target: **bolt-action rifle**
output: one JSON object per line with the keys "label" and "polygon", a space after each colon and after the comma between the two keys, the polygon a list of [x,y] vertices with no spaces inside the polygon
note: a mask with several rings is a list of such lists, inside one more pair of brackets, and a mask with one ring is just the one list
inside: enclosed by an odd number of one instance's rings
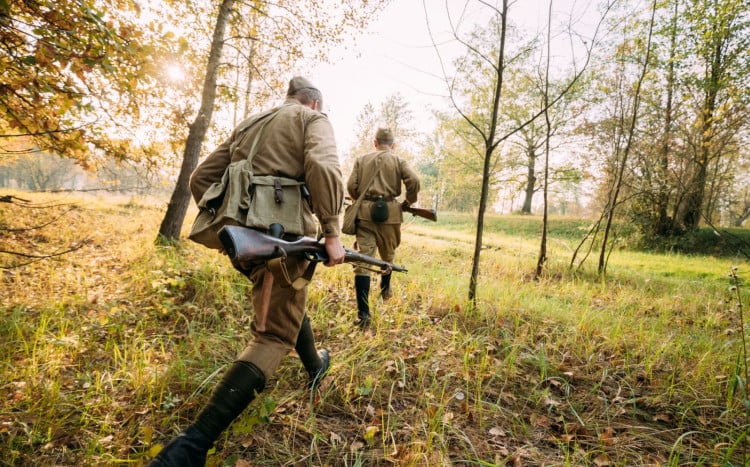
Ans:
{"label": "bolt-action rifle", "polygon": [[[304,256],[309,262],[328,262],[328,257],[324,244],[310,237],[302,237],[293,241],[288,241],[261,232],[256,230],[240,226],[225,226],[219,232],[219,237],[226,253],[235,266],[244,269],[272,259],[288,256]],[[401,272],[407,272],[406,268],[345,248],[345,263],[363,263],[377,268],[380,273],[387,274],[392,271]]]}
{"label": "bolt-action rifle", "polygon": [[421,208],[411,207],[403,203],[401,207],[403,212],[408,212],[415,216],[417,216],[436,222],[437,220],[437,214],[436,210],[432,209],[425,209]]}
{"label": "bolt-action rifle", "polygon": [[[328,261],[328,256],[324,244],[309,237],[302,237],[293,241],[282,240],[283,228],[280,224],[270,224],[268,234],[259,231],[241,226],[224,226],[218,233],[219,238],[227,254],[235,267],[241,271],[246,271],[257,265],[274,260],[278,258],[282,261],[289,256],[304,256],[307,260],[312,262],[313,269],[309,268],[310,276],[304,279],[308,280],[311,278],[315,263]],[[261,289],[261,301],[256,318],[256,329],[260,332],[265,332],[268,313],[271,297],[271,290],[275,281],[273,272],[266,270]],[[345,262],[354,263],[363,263],[378,268],[376,271],[386,275],[392,271],[407,272],[406,268],[389,263],[345,248]]]}

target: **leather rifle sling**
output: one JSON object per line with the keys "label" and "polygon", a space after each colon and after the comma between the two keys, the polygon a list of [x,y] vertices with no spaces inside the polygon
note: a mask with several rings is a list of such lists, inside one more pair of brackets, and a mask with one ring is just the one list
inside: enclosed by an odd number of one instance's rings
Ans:
{"label": "leather rifle sling", "polygon": [[274,279],[273,274],[270,269],[266,269],[263,280],[263,285],[261,291],[261,308],[257,311],[256,322],[256,328],[258,332],[265,332],[269,306],[270,306],[271,295]]}

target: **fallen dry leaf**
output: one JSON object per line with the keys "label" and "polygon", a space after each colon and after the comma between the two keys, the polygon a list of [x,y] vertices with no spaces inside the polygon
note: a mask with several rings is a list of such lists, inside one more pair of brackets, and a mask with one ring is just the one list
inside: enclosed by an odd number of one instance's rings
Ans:
{"label": "fallen dry leaf", "polygon": [[502,428],[498,427],[494,427],[489,430],[489,434],[494,437],[502,437],[507,436],[505,432]]}
{"label": "fallen dry leaf", "polygon": [[606,454],[602,454],[598,456],[593,460],[593,461],[596,466],[599,467],[606,467],[612,465],[612,464],[607,455]]}
{"label": "fallen dry leaf", "polygon": [[533,413],[530,415],[530,419],[533,424],[539,427],[548,428],[552,425],[548,417],[544,415],[540,415]]}
{"label": "fallen dry leaf", "polygon": [[570,423],[565,425],[564,430],[566,434],[584,434],[586,430],[585,429],[585,428],[580,425],[576,423]]}
{"label": "fallen dry leaf", "polygon": [[600,441],[606,446],[611,446],[615,444],[616,439],[614,429],[611,427],[606,427],[599,437]]}
{"label": "fallen dry leaf", "polygon": [[563,434],[559,436],[560,441],[564,442],[564,443],[568,444],[574,441],[575,439],[575,434]]}
{"label": "fallen dry leaf", "polygon": [[543,401],[543,405],[550,407],[555,407],[561,404],[560,402],[553,399],[549,397],[545,397]]}

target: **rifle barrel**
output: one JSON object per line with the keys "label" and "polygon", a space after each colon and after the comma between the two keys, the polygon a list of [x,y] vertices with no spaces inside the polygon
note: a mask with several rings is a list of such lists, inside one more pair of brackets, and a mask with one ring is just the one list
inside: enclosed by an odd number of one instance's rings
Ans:
{"label": "rifle barrel", "polygon": [[374,258],[367,255],[362,254],[358,252],[346,249],[346,259],[350,259],[350,262],[359,262],[379,267],[383,271],[390,269],[397,272],[408,272],[405,267],[389,263],[385,261]]}

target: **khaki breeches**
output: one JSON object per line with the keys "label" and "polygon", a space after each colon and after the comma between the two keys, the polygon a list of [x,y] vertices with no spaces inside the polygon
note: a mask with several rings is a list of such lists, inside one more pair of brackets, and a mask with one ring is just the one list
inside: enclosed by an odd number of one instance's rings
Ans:
{"label": "khaki breeches", "polygon": [[[253,307],[255,311],[251,327],[251,341],[238,357],[239,360],[250,362],[259,368],[268,381],[278,368],[282,360],[295,346],[297,338],[305,313],[307,294],[307,286],[298,291],[291,287],[281,287],[279,281],[274,280],[271,295],[266,322],[266,331],[261,333],[257,330],[258,316],[257,310],[261,310],[261,293],[267,269],[264,264],[252,269],[248,277],[253,282],[252,297]],[[288,257],[286,263],[291,278],[300,277],[309,263],[302,258]]]}
{"label": "khaki breeches", "polygon": [[[395,258],[395,252],[401,241],[401,224],[376,224],[370,221],[360,220],[357,227],[356,238],[359,252],[366,255],[374,257],[377,250],[381,260],[393,262]],[[363,268],[355,268],[355,275],[369,276],[371,271]]]}

